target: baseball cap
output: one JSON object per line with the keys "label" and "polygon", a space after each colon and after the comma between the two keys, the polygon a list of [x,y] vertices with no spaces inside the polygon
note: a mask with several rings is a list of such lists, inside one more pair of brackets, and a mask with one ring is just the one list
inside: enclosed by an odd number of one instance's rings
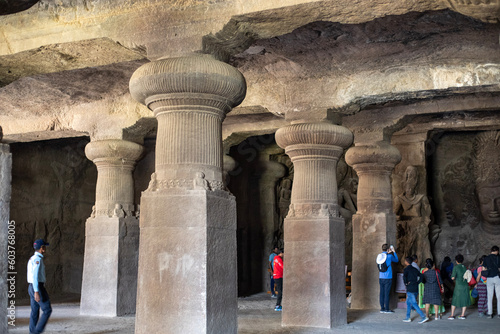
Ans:
{"label": "baseball cap", "polygon": [[37,239],[33,244],[34,249],[36,250],[41,248],[41,246],[49,246],[49,243],[46,242],[42,239]]}

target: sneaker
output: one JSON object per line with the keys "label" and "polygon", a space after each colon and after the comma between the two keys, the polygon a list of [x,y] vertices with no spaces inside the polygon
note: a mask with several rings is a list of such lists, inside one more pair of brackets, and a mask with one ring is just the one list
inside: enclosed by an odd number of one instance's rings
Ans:
{"label": "sneaker", "polygon": [[282,306],[276,306],[274,310],[277,311],[282,311]]}
{"label": "sneaker", "polygon": [[492,314],[488,314],[487,317],[488,319],[492,319],[493,317],[493,315]]}
{"label": "sneaker", "polygon": [[422,324],[426,322],[430,320],[428,319],[430,318],[426,317],[424,318],[420,321],[417,323]]}
{"label": "sneaker", "polygon": [[448,320],[453,320],[456,318],[454,316],[450,316],[449,315]]}
{"label": "sneaker", "polygon": [[386,311],[384,310],[380,310],[381,315],[382,314],[386,313]]}
{"label": "sneaker", "polygon": [[403,319],[403,323],[404,322],[408,323],[412,321],[411,319]]}
{"label": "sneaker", "polygon": [[485,317],[485,314],[481,312],[479,312],[478,316],[481,317]]}
{"label": "sneaker", "polygon": [[459,316],[458,319],[463,320],[467,319],[466,318],[465,316]]}
{"label": "sneaker", "polygon": [[271,298],[277,298],[277,295],[271,295]]}
{"label": "sneaker", "polygon": [[389,314],[396,313],[392,310],[387,310],[383,313]]}

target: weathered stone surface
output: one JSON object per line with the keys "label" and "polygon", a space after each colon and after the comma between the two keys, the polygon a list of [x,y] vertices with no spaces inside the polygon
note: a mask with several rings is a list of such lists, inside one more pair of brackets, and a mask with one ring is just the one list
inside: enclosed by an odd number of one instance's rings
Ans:
{"label": "weathered stone surface", "polygon": [[171,190],[144,192],[142,196],[138,291],[138,298],[136,318],[136,333],[160,333],[167,327],[171,333],[237,333],[236,248],[236,210],[234,197],[221,192],[217,193],[201,190]]}
{"label": "weathered stone surface", "polygon": [[[147,109],[134,102],[128,93],[128,80],[133,71],[144,62],[142,60],[100,67],[90,67],[83,69],[55,73],[29,78],[25,77],[0,89],[1,112],[0,121],[7,123],[4,128],[5,140],[9,140],[9,134],[38,132],[39,136],[38,140],[49,139],[43,136],[43,133],[70,131],[74,135],[76,130],[83,134],[89,134],[94,139],[122,138],[123,128],[133,126],[141,116],[149,115]],[[31,119],[30,123],[25,121]]]}
{"label": "weathered stone surface", "polygon": [[246,50],[234,56],[231,61],[245,76],[249,89],[243,107],[260,105],[277,115],[287,114],[287,118],[307,118],[311,109],[341,108],[361,98],[372,96],[394,94],[410,94],[417,91],[441,90],[453,87],[470,87],[486,85],[497,85],[499,78],[498,34],[494,26],[482,23],[450,11],[411,13],[399,16],[388,16],[364,23],[350,25],[328,22],[315,22],[276,38],[257,40]]}
{"label": "weathered stone surface", "polygon": [[287,326],[304,326],[328,328],[347,324],[347,316],[345,302],[345,272],[344,219],[340,217],[338,208],[336,172],[337,162],[344,149],[351,145],[353,137],[348,129],[329,123],[298,123],[279,129],[276,134],[277,144],[286,150],[294,166],[294,180],[292,188],[290,209],[284,223],[285,255],[283,285],[283,312],[282,325]]}
{"label": "weathered stone surface", "polygon": [[[499,188],[498,183],[499,173],[491,169],[492,164],[498,157],[497,131],[479,131],[457,132],[451,129],[435,137],[436,148],[430,153],[433,158],[429,177],[433,186],[429,191],[433,196],[433,204],[437,209],[435,215],[436,223],[438,227],[433,233],[434,241],[434,253],[437,259],[441,260],[446,256],[452,256],[459,253],[464,255],[466,263],[472,263],[477,264],[480,256],[487,253],[491,246],[497,243],[498,237],[498,206]],[[487,186],[481,181],[484,176],[487,181]]]}
{"label": "weathered stone surface", "polygon": [[47,249],[45,261],[47,278],[47,289],[53,301],[77,299],[81,291],[84,249],[85,220],[91,214],[91,208],[95,201],[96,167],[85,157],[84,148],[89,141],[87,137],[46,142],[11,144],[12,160],[12,195],[10,211],[11,219],[16,222],[16,266],[17,270],[16,297],[17,302],[29,300],[26,281],[26,265],[33,252],[32,242],[38,238],[45,238],[51,244]]}
{"label": "weathered stone surface", "polygon": [[86,156],[97,166],[98,172],[96,187],[96,200],[91,216],[86,223],[86,231],[85,250],[81,304],[81,314],[88,315],[96,315],[117,316],[135,313],[136,298],[139,232],[139,211],[134,202],[134,182],[132,174],[136,162],[140,157],[144,148],[138,144],[122,140],[102,140],[89,142],[85,149]]}
{"label": "weathered stone surface", "polygon": [[481,20],[485,22],[494,23],[498,23],[500,19],[500,0],[478,0],[474,1],[468,0],[446,0],[450,8],[458,12],[471,17]]}
{"label": "weathered stone surface", "polygon": [[135,313],[137,285],[138,251],[139,241],[139,223],[136,217],[124,217],[126,218],[98,216],[89,218],[86,223],[86,230],[85,251],[82,282],[82,288],[80,312],[82,315],[101,316],[120,316]]}
{"label": "weathered stone surface", "polygon": [[113,41],[107,38],[99,38],[86,40],[42,46],[38,48],[0,57],[0,88],[23,77],[30,77],[42,74],[59,72],[90,67],[96,67],[109,65],[115,63],[126,62],[143,59],[144,55],[138,52],[132,51]]}
{"label": "weathered stone surface", "polygon": [[150,108],[158,120],[158,127],[155,162],[155,169],[147,189],[142,196],[136,333],[162,332],[167,327],[171,333],[237,333],[237,323],[236,241],[235,234],[236,212],[234,197],[225,191],[222,169],[222,122],[226,113],[243,100],[246,90],[245,79],[236,69],[209,56],[193,55],[171,59],[163,59],[144,65],[135,72],[130,81],[130,89],[133,97]]}
{"label": "weathered stone surface", "polygon": [[[396,246],[396,219],[393,209],[391,179],[391,174],[394,166],[401,161],[401,156],[396,148],[384,142],[370,144],[357,143],[347,151],[345,158],[347,163],[353,167],[359,177],[358,194],[357,200],[358,210],[352,219],[353,227],[353,241],[352,290],[352,308],[380,308],[379,295],[378,272],[375,265],[376,255],[381,252],[381,246],[385,243]],[[391,300],[391,308],[395,307],[397,302],[394,293]]]}
{"label": "weathered stone surface", "polygon": [[[7,333],[7,315],[13,315],[15,320],[15,304],[13,309],[8,309],[9,299],[11,299],[15,302],[15,296],[11,297],[11,293],[15,293],[15,279],[10,283],[7,279],[7,272],[16,272],[19,268],[18,266],[10,267],[10,259],[8,249],[8,245],[13,246],[16,250],[15,237],[15,225],[10,224],[11,179],[12,158],[8,144],[0,144],[0,232],[0,260],[3,264],[0,268],[0,332]],[[12,257],[14,264],[15,262],[15,257]],[[11,283],[14,289],[10,289]]]}
{"label": "weathered stone surface", "polygon": [[2,33],[6,40],[0,46],[0,54],[14,53],[48,44],[103,37],[108,37],[130,48],[146,49],[150,58],[156,58],[163,55],[174,56],[187,52],[201,49],[201,37],[220,30],[235,15],[239,15],[221,33],[222,37],[217,36],[221,43],[235,45],[239,42],[244,45],[249,36],[272,37],[287,33],[300,26],[316,21],[327,20],[345,23],[356,23],[369,21],[377,17],[388,15],[399,15],[413,11],[435,10],[445,8],[444,4],[429,0],[409,1],[380,0],[374,1],[367,0],[356,2],[348,1],[286,0],[271,2],[264,0],[253,1],[237,0],[220,0],[209,2],[198,0],[177,1],[129,0],[112,1],[108,0],[84,1],[64,0],[57,3],[43,0],[27,11],[3,18]]}

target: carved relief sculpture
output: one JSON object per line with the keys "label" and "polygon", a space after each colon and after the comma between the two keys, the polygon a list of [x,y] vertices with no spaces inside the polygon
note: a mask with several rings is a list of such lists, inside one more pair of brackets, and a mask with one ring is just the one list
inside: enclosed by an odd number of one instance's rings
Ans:
{"label": "carved relief sculpture", "polygon": [[500,235],[500,174],[499,170],[500,162],[500,131],[487,131],[479,134],[474,142],[475,158],[476,156],[474,172],[476,180],[475,184],[478,203],[480,211],[480,224],[483,230],[489,234]]}
{"label": "carved relief sculpture", "polygon": [[429,229],[431,210],[427,196],[417,193],[418,175],[418,169],[414,166],[408,166],[405,171],[404,184],[404,189],[403,193],[397,196],[394,202],[394,211],[397,216],[398,238],[398,252],[400,252],[402,258],[416,254],[421,262],[428,258],[432,258],[429,237]]}

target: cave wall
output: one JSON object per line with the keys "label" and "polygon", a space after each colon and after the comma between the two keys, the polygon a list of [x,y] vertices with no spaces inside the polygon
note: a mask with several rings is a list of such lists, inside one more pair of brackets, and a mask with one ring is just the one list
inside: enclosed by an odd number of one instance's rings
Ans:
{"label": "cave wall", "polygon": [[13,163],[12,176],[11,220],[15,221],[17,252],[16,256],[17,272],[16,292],[19,299],[28,299],[26,273],[27,262],[33,253],[32,242],[38,238],[44,238],[50,245],[47,250],[45,261],[47,280],[47,289],[54,300],[78,297],[81,287],[85,233],[85,222],[95,201],[95,187],[97,172],[93,163],[86,158],[84,150],[89,138],[77,138],[26,143],[17,143],[11,145]]}

